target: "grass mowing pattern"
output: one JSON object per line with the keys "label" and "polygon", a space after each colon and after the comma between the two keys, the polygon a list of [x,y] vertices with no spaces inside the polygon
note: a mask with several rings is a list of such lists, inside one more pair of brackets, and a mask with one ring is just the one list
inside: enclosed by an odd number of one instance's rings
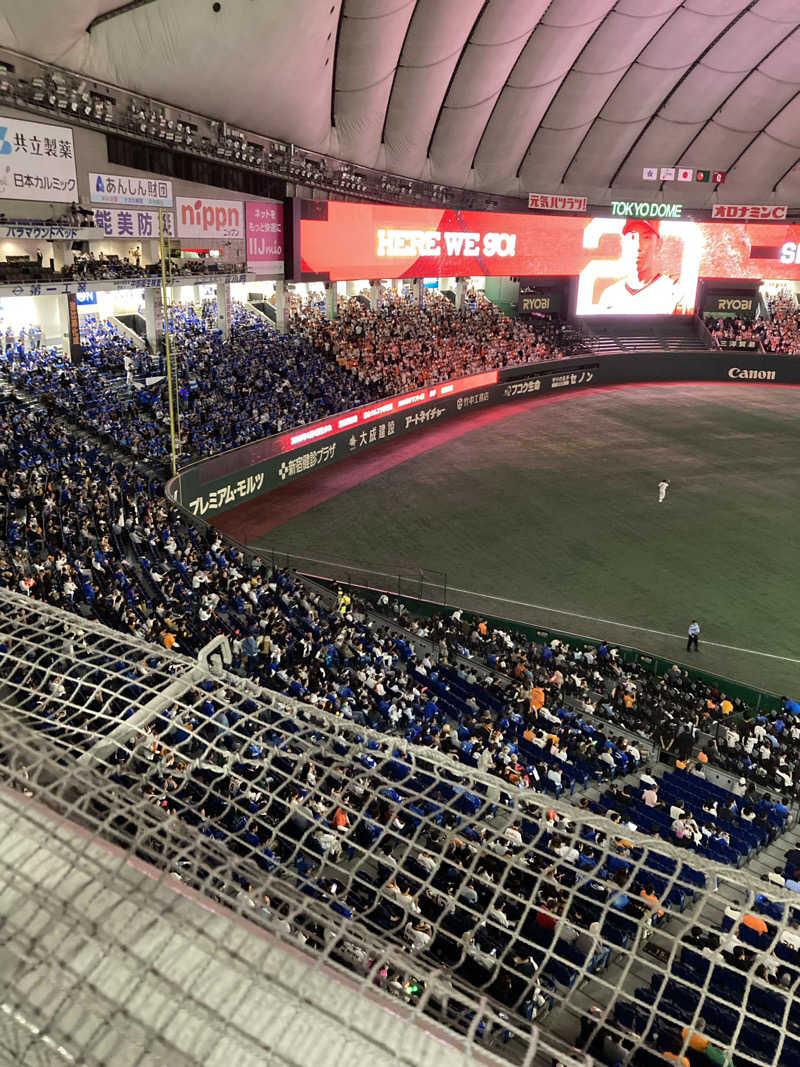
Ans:
{"label": "grass mowing pattern", "polygon": [[[796,604],[800,566],[799,520],[800,392],[771,386],[654,386],[592,393],[508,417],[415,456],[274,529],[262,539],[265,546],[381,570],[421,567],[448,572],[448,585],[558,610],[492,603],[494,613],[627,643],[664,655],[685,658],[685,641],[645,631],[683,635],[692,616],[701,621],[701,653],[693,659],[699,666],[774,690],[800,692],[800,664],[713,647],[708,641],[800,660]],[[657,504],[657,482],[665,476],[671,483],[665,504]],[[573,613],[630,624],[640,630],[575,617]]]}

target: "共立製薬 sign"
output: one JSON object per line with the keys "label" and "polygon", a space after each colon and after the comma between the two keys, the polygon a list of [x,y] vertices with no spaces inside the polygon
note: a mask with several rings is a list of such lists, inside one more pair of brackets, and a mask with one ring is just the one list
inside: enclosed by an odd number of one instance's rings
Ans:
{"label": "\u5171\u7acb\u88fd\u85ac sign", "polygon": [[8,199],[68,203],[78,198],[73,137],[71,128],[24,121],[0,115],[0,199]]}

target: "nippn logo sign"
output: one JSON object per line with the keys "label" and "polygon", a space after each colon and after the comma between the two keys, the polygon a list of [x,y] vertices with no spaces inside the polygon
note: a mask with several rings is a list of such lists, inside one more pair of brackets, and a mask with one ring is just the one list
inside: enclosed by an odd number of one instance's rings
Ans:
{"label": "nippn logo sign", "polygon": [[177,235],[181,237],[204,238],[244,238],[244,211],[242,202],[213,199],[176,197]]}

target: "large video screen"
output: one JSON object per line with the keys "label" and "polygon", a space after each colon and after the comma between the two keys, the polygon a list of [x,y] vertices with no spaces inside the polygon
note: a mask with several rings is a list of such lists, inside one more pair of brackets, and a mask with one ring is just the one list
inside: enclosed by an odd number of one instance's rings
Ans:
{"label": "large video screen", "polygon": [[800,279],[800,224],[696,222],[662,219],[592,218],[450,210],[330,201],[301,202],[295,242],[295,280],[312,277],[336,280],[462,276],[576,276],[578,280],[578,314],[688,314],[693,312],[697,278]]}
{"label": "large video screen", "polygon": [[693,314],[703,248],[703,236],[698,223],[643,219],[591,219],[584,223],[583,248],[590,254],[597,251],[579,272],[576,311],[577,315],[660,315]]}

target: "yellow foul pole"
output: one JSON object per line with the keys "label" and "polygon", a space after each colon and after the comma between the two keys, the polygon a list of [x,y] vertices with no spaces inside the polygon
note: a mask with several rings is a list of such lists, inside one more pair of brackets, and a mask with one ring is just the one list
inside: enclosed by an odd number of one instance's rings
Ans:
{"label": "yellow foul pole", "polygon": [[161,267],[161,285],[162,307],[164,318],[164,333],[170,430],[171,452],[171,470],[173,475],[177,474],[178,460],[181,452],[180,437],[180,417],[178,405],[177,374],[172,355],[167,290],[167,263],[170,262],[170,273],[171,267],[167,237],[165,233],[163,208],[159,208],[159,244]]}

